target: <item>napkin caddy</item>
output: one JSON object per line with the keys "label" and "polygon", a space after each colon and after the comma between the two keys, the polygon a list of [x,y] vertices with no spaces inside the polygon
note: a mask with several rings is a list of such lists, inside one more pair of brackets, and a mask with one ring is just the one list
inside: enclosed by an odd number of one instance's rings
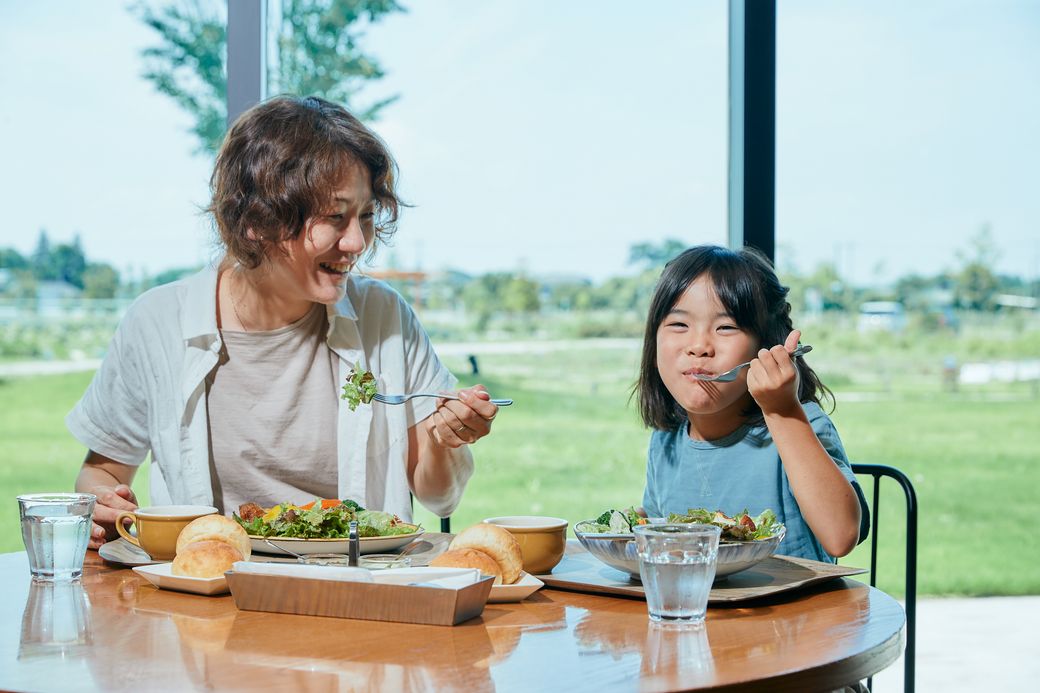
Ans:
{"label": "napkin caddy", "polygon": [[229,571],[225,575],[236,605],[240,610],[436,625],[456,625],[480,615],[483,611],[493,584],[493,578],[488,576],[458,589],[435,587],[315,579]]}

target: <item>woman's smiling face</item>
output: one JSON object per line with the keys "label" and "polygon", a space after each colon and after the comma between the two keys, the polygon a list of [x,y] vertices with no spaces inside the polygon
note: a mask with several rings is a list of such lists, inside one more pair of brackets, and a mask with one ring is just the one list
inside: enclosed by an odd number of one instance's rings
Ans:
{"label": "woman's smiling face", "polygon": [[743,412],[749,404],[745,369],[732,383],[704,382],[694,376],[699,373],[715,375],[754,358],[760,346],[756,336],[739,327],[718,298],[710,276],[701,275],[683,292],[657,329],[657,369],[666,388],[691,418],[699,415],[743,418]]}
{"label": "woman's smiling face", "polygon": [[374,237],[374,200],[368,173],[362,166],[354,164],[348,172],[343,184],[338,187],[327,207],[323,212],[308,219],[303,230],[296,238],[281,242],[276,250],[269,255],[271,279],[285,299],[333,304],[343,297],[347,275],[368,248]]}

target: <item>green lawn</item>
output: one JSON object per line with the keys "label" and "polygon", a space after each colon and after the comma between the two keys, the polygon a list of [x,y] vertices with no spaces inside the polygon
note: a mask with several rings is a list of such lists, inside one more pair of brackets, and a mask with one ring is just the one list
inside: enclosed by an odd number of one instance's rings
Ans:
{"label": "green lawn", "polygon": [[[944,393],[933,371],[910,360],[899,366],[907,378],[890,380],[843,376],[842,359],[823,355],[813,364],[837,386],[838,407],[833,417],[854,460],[893,465],[907,473],[916,485],[920,506],[919,593],[924,594],[1040,594],[1040,565],[1033,521],[1040,507],[1035,491],[1040,485],[1036,421],[1040,421],[1040,400],[1031,384],[1005,385]],[[481,356],[482,381],[497,395],[513,397],[517,403],[497,417],[494,433],[474,447],[478,469],[452,522],[457,529],[492,515],[538,513],[575,521],[587,518],[610,506],[638,504],[643,490],[646,434],[627,398],[638,354],[630,350],[576,349],[540,354]],[[0,437],[5,464],[0,469],[0,494],[10,499],[0,517],[0,551],[21,550],[15,494],[71,487],[84,452],[64,429],[63,419],[90,379],[89,373],[0,381]],[[882,544],[880,587],[898,595],[902,590],[902,494],[894,486],[882,494]],[[862,548],[842,563],[865,565],[868,559]],[[469,370],[463,358],[445,360],[459,374]],[[427,527],[436,528],[436,519],[421,509],[416,515]],[[134,484],[145,499],[144,473]]]}

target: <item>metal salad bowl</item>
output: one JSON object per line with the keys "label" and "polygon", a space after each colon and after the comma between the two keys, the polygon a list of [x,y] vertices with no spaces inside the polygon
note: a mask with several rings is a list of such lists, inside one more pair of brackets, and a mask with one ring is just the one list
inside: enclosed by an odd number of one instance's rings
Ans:
{"label": "metal salad bowl", "polygon": [[[639,560],[633,534],[599,533],[585,533],[574,530],[579,542],[594,556],[602,562],[613,568],[626,573],[636,580],[640,580]],[[716,571],[716,580],[746,569],[773,555],[785,535],[786,529],[782,527],[778,533],[766,539],[742,542],[720,543]]]}

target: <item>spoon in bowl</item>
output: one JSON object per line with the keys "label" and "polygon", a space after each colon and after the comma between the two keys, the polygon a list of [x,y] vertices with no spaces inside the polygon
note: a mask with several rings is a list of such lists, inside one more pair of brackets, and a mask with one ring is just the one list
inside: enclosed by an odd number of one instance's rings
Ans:
{"label": "spoon in bowl", "polygon": [[[749,366],[754,361],[750,361],[741,364],[727,371],[717,375],[699,374],[694,374],[695,378],[702,381],[713,382],[730,382],[735,380],[741,369]],[[793,358],[801,356],[812,350],[812,346],[808,345],[802,345],[789,354]]]}

